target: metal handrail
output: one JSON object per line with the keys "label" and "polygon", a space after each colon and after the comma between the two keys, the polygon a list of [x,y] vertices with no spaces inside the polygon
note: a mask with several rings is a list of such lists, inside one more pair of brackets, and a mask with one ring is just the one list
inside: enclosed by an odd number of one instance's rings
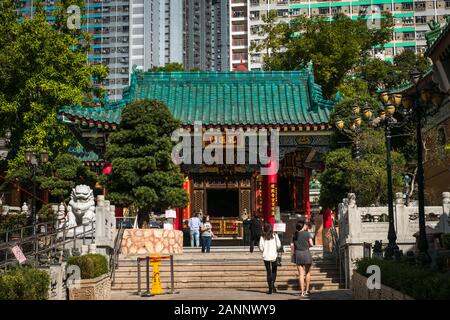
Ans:
{"label": "metal handrail", "polygon": [[[76,249],[77,240],[83,240],[83,245],[86,245],[86,239],[89,235],[92,243],[93,243],[95,235],[95,222],[91,222],[83,225],[83,232],[78,234],[74,231],[81,226],[66,228],[65,227],[52,229],[46,228],[46,232],[40,233],[39,232],[34,235],[23,237],[17,240],[5,242],[0,244],[0,254],[4,253],[4,259],[1,259],[0,264],[0,269],[7,270],[10,265],[17,265],[17,262],[14,256],[10,253],[11,247],[17,245],[22,249],[23,253],[27,260],[31,260],[34,266],[36,267],[38,263],[40,254],[47,254],[51,252],[55,255],[60,248],[64,252],[66,245],[73,242],[73,249]],[[74,230],[73,237],[66,237],[70,230]],[[90,226],[90,229],[86,230],[86,226]],[[40,224],[45,226],[45,223]],[[47,226],[51,224],[48,222]]]}

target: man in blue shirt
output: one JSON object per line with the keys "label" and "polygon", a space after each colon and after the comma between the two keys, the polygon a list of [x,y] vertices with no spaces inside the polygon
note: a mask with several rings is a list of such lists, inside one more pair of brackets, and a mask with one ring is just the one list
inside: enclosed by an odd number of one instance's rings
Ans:
{"label": "man in blue shirt", "polygon": [[192,217],[189,220],[190,237],[191,243],[191,247],[199,247],[201,222],[199,218],[198,219],[198,214],[194,214],[196,215]]}

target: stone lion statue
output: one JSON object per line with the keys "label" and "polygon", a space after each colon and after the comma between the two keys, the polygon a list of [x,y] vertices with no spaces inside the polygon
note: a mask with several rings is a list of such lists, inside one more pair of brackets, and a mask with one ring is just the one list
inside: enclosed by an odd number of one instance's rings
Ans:
{"label": "stone lion statue", "polygon": [[67,227],[74,227],[89,223],[95,221],[95,203],[94,199],[93,190],[89,186],[85,185],[78,185],[72,189],[71,195],[71,199],[68,205],[67,210]]}

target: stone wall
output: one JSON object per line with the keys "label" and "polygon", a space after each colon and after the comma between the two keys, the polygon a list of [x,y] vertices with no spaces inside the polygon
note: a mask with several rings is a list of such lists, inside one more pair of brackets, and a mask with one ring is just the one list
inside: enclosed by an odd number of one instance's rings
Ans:
{"label": "stone wall", "polygon": [[381,289],[369,289],[367,285],[367,278],[354,271],[352,278],[352,292],[354,300],[414,300],[413,298],[401,292],[384,285],[381,285]]}
{"label": "stone wall", "polygon": [[145,256],[157,254],[167,255],[174,254],[183,254],[183,232],[178,230],[154,229],[126,229],[124,232],[121,251],[123,255],[132,256]]}

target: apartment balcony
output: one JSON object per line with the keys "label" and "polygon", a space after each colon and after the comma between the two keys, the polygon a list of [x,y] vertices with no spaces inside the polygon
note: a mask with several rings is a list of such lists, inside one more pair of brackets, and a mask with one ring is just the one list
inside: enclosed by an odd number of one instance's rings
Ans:
{"label": "apartment balcony", "polygon": [[247,6],[247,1],[245,0],[231,0],[231,7],[238,7]]}
{"label": "apartment balcony", "polygon": [[248,62],[248,54],[246,53],[234,53],[236,54],[232,54],[232,63],[240,63],[242,61],[244,63]]}
{"label": "apartment balcony", "polygon": [[246,48],[248,45],[248,41],[245,39],[233,39],[232,42],[232,47],[235,49],[242,47],[242,48]]}
{"label": "apartment balcony", "polygon": [[234,21],[245,21],[247,16],[246,15],[246,11],[232,11],[231,18]]}

